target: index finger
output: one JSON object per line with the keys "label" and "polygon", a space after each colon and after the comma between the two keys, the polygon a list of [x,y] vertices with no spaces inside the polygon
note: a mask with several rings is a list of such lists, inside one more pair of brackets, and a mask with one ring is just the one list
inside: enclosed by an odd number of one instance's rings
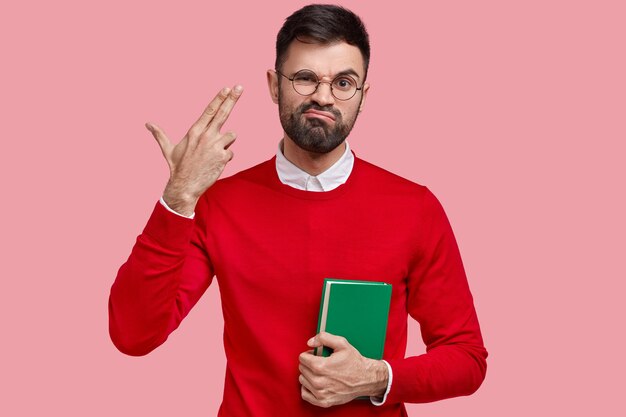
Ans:
{"label": "index finger", "polygon": [[311,368],[315,363],[320,361],[320,357],[314,355],[312,351],[308,351],[301,353],[299,356],[299,363],[304,366],[308,368]]}
{"label": "index finger", "polygon": [[243,87],[240,85],[236,85],[230,92],[219,108],[215,116],[209,124],[209,128],[210,128],[216,131],[219,131],[229,116],[235,104],[241,95],[243,91]]}
{"label": "index finger", "polygon": [[205,130],[219,109],[221,105],[228,96],[230,92],[229,88],[225,87],[216,95],[205,109],[201,115],[198,119],[192,126],[189,131],[194,131],[201,132]]}

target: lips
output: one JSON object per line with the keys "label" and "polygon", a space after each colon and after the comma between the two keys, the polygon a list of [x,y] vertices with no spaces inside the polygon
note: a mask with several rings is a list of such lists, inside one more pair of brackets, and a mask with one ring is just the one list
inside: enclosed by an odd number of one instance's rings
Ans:
{"label": "lips", "polygon": [[305,115],[317,118],[328,120],[335,121],[335,117],[332,113],[318,110],[310,109],[304,112]]}

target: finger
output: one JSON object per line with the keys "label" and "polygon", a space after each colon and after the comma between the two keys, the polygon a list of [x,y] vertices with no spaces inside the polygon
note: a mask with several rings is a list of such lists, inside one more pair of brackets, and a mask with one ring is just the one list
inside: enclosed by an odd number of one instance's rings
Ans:
{"label": "finger", "polygon": [[236,133],[232,132],[228,132],[224,134],[223,134],[220,139],[219,141],[224,148],[225,149],[227,149],[233,144],[237,137]]}
{"label": "finger", "polygon": [[303,384],[301,387],[301,395],[302,399],[312,404],[317,406],[321,406],[320,402],[318,400],[313,394],[310,390],[308,390]]}
{"label": "finger", "polygon": [[243,87],[240,85],[238,85],[233,88],[228,95],[228,97],[224,100],[216,114],[209,124],[209,128],[215,131],[219,131],[225,122],[228,118],[234,106],[243,92]]}
{"label": "finger", "polygon": [[318,340],[317,335],[308,340],[307,343],[308,346],[314,348],[322,346],[322,343]]}
{"label": "finger", "polygon": [[302,363],[301,362],[298,366],[298,371],[308,377],[309,376],[313,375],[313,373],[311,369],[306,365]]}
{"label": "finger", "polygon": [[199,118],[192,126],[189,130],[189,135],[197,136],[201,134],[207,127],[217,112],[224,101],[228,96],[230,92],[230,88],[225,87],[216,95],[205,109]]}
{"label": "finger", "polygon": [[298,368],[299,371],[302,376],[308,380],[312,382],[313,378],[317,376],[311,369],[301,364],[300,364]]}
{"label": "finger", "polygon": [[313,338],[313,342],[310,340],[308,341],[314,344],[313,345],[309,344],[309,346],[316,346],[319,344],[330,348],[334,350],[347,348],[351,346],[348,341],[344,337],[335,335],[325,332],[321,332]]}
{"label": "finger", "polygon": [[311,351],[307,352],[303,352],[299,357],[299,361],[300,365],[310,370],[310,372],[314,374],[318,374],[325,361],[329,360],[327,358],[313,355]]}
{"label": "finger", "polygon": [[304,352],[299,355],[299,363],[305,366],[310,369],[312,364],[312,358],[316,357],[310,353],[312,352],[308,351]]}
{"label": "finger", "polygon": [[169,163],[169,156],[171,155],[171,151],[173,146],[166,134],[156,125],[150,123],[146,123],[145,126],[151,133],[157,142],[165,158]]}
{"label": "finger", "polygon": [[310,381],[305,376],[301,374],[300,376],[299,374],[299,381],[302,387],[303,387],[308,391],[309,391],[314,397],[316,393],[316,390],[312,385]]}
{"label": "finger", "polygon": [[318,348],[322,347],[321,343],[318,343],[316,338],[313,335],[307,342],[307,346],[313,348],[312,350],[306,351],[309,353],[313,355],[317,355],[318,351]]}

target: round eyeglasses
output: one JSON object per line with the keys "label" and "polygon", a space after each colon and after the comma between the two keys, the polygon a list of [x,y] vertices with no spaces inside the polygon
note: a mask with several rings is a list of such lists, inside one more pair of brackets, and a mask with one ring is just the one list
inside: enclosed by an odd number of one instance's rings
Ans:
{"label": "round eyeglasses", "polygon": [[304,69],[295,73],[292,78],[285,75],[278,71],[276,71],[278,74],[290,80],[295,91],[299,94],[305,96],[309,96],[315,93],[321,83],[328,83],[331,88],[331,93],[337,100],[345,101],[350,99],[364,86],[358,87],[355,79],[347,75],[340,75],[336,77],[330,82],[324,81],[320,81],[317,75],[311,70]]}

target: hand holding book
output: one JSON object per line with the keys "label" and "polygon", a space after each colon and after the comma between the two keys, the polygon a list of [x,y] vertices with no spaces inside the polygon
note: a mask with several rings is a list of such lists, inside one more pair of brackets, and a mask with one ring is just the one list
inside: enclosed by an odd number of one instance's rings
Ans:
{"label": "hand holding book", "polygon": [[389,377],[387,366],[380,360],[383,356],[391,294],[391,285],[379,282],[333,279],[327,278],[324,282],[317,329],[318,334],[307,342],[308,346],[315,349],[301,354],[299,367],[302,398],[312,404],[323,407],[347,403],[355,398],[382,397],[386,391]]}
{"label": "hand holding book", "polygon": [[313,350],[301,353],[299,367],[302,398],[312,404],[322,407],[327,407],[346,403],[358,397],[382,397],[386,389],[388,381],[387,367],[382,361],[364,357],[343,337],[323,332],[308,340],[308,346],[313,348],[324,346],[331,348],[333,352],[329,357],[315,356]]}

